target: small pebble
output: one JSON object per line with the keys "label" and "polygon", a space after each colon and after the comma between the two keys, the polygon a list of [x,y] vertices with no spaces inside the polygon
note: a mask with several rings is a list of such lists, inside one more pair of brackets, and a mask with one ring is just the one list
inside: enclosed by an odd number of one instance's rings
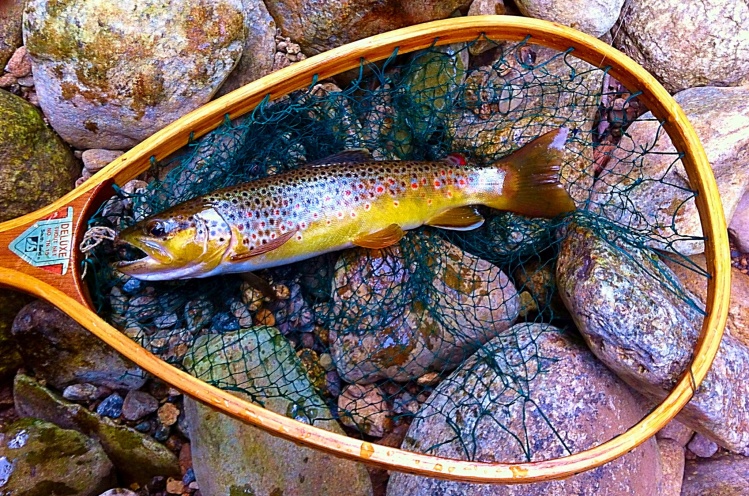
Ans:
{"label": "small pebble", "polygon": [[180,413],[180,410],[172,403],[167,402],[159,407],[158,412],[158,417],[161,424],[165,426],[170,426],[174,425],[177,421]]}
{"label": "small pebble", "polygon": [[169,312],[160,315],[154,319],[153,324],[160,329],[170,329],[174,327],[178,322],[178,318],[177,314],[173,312]]}
{"label": "small pebble", "polygon": [[27,88],[33,87],[34,85],[34,81],[33,76],[26,76],[24,77],[18,78],[17,82],[19,86]]}
{"label": "small pebble", "polygon": [[184,489],[184,485],[182,481],[171,478],[168,478],[166,485],[166,492],[169,494],[182,494]]}
{"label": "small pebble", "polygon": [[374,384],[363,385],[353,384],[346,387],[338,399],[339,414],[343,424],[355,428],[365,434],[376,437],[382,437],[392,426],[392,413],[381,390]]}
{"label": "small pebble", "polygon": [[233,315],[237,318],[239,326],[242,328],[247,328],[252,326],[252,314],[246,304],[240,301],[237,301],[232,303],[230,308]]}
{"label": "small pebble", "polygon": [[16,78],[23,78],[29,76],[32,70],[31,60],[28,54],[25,46],[20,46],[13,54],[6,65],[5,70]]}
{"label": "small pebble", "polygon": [[308,348],[312,349],[314,347],[315,341],[314,336],[312,333],[306,332],[301,334],[301,337],[300,342],[302,347],[304,348]]}
{"label": "small pebble", "polygon": [[326,389],[329,394],[334,397],[340,396],[341,392],[341,380],[336,370],[332,370],[327,372],[325,376],[326,382]]}
{"label": "small pebble", "polygon": [[150,421],[146,420],[135,425],[134,429],[140,432],[148,432],[151,430],[152,424]]}
{"label": "small pebble", "polygon": [[335,366],[333,362],[332,357],[329,353],[323,353],[319,355],[319,363],[327,372],[334,370]]}
{"label": "small pebble", "polygon": [[688,444],[687,447],[691,452],[701,458],[711,458],[718,450],[718,446],[716,443],[699,433],[696,433]]}
{"label": "small pebble", "polygon": [[93,173],[97,172],[113,161],[124,153],[123,151],[100,149],[91,149],[83,151],[81,157],[84,167],[89,171]]}
{"label": "small pebble", "polygon": [[139,279],[131,277],[126,281],[122,287],[123,292],[130,295],[134,295],[140,292],[144,286],[145,282]]}
{"label": "small pebble", "polygon": [[128,489],[124,488],[116,488],[105,491],[98,496],[138,496],[138,494]]}
{"label": "small pebble", "polygon": [[417,384],[421,386],[433,386],[440,382],[440,375],[436,372],[428,372],[423,375],[416,380]]}
{"label": "small pebble", "polygon": [[5,74],[0,75],[0,88],[7,88],[15,84],[17,84],[17,78],[12,75],[12,74],[7,73]]}
{"label": "small pebble", "polygon": [[122,410],[122,415],[126,420],[133,421],[137,421],[149,414],[154,412],[159,408],[157,400],[152,396],[146,392],[142,391],[133,391],[129,391],[124,400]]}
{"label": "small pebble", "polygon": [[124,401],[122,397],[117,393],[113,393],[113,394],[104,399],[96,408],[96,413],[99,415],[117,419],[121,415]]}
{"label": "small pebble", "polygon": [[270,310],[263,308],[258,311],[255,316],[255,323],[258,325],[264,325],[271,326],[275,325],[275,318],[273,314]]}
{"label": "small pebble", "polygon": [[153,436],[156,440],[163,443],[164,442],[168,439],[170,433],[170,429],[168,426],[160,425],[156,430]]}
{"label": "small pebble", "polygon": [[221,312],[216,314],[215,314],[211,321],[211,327],[215,330],[219,332],[224,332],[233,331],[239,329],[239,325],[238,321],[235,317],[228,313]]}
{"label": "small pebble", "polygon": [[97,386],[87,383],[82,384],[74,384],[67,386],[63,392],[63,398],[73,401],[89,401],[97,399],[99,390]]}
{"label": "small pebble", "polygon": [[182,479],[183,484],[188,485],[196,480],[195,477],[194,470],[191,466],[185,473]]}

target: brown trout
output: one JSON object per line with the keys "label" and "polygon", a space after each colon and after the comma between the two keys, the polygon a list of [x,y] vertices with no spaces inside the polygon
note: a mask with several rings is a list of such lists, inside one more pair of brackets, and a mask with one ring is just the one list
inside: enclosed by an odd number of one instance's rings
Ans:
{"label": "brown trout", "polygon": [[143,220],[119,233],[117,245],[140,250],[141,259],[117,262],[116,266],[121,272],[143,280],[198,278],[230,273],[247,272],[286,264],[349,247],[383,248],[398,242],[406,231],[424,225],[457,230],[475,229],[485,221],[474,207],[480,205],[530,216],[551,217],[574,210],[574,203],[559,181],[560,165],[568,130],[564,128],[545,134],[490,166],[481,167],[467,163],[462,156],[452,155],[443,161],[362,161],[362,157],[344,154],[326,164],[311,165],[220,190],[183,203]]}

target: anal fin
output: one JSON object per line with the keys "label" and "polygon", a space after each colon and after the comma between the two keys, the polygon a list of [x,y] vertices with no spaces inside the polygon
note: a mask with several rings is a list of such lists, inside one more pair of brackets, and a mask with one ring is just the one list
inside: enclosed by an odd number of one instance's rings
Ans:
{"label": "anal fin", "polygon": [[475,229],[481,226],[484,222],[484,217],[477,211],[475,207],[469,206],[463,206],[451,209],[441,213],[434,217],[428,220],[425,224],[431,226],[446,229],[464,231]]}
{"label": "anal fin", "polygon": [[237,251],[229,257],[229,261],[236,262],[251,258],[273,250],[281,246],[294,236],[297,233],[294,231],[290,231],[279,236],[263,244],[250,248],[246,248],[241,245],[244,249],[241,251]]}
{"label": "anal fin", "polygon": [[380,249],[397,243],[405,234],[403,230],[399,225],[394,223],[383,229],[369,234],[360,235],[353,239],[352,243],[356,246],[373,249]]}

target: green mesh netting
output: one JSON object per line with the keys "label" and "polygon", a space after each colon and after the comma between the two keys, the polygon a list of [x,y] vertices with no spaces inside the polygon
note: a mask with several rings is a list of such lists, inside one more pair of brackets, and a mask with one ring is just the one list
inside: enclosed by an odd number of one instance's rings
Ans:
{"label": "green mesh netting", "polygon": [[[644,111],[634,95],[610,82],[607,72],[578,60],[572,51],[562,53],[530,43],[494,43],[484,39],[472,43],[431,49],[376,64],[363,63],[358,77],[341,90],[331,81],[311,81],[309,88],[274,102],[264,102],[248,116],[230,121],[150,170],[145,188],[121,193],[106,204],[91,224],[122,229],[150,214],[213,190],[292,169],[350,148],[367,148],[378,159],[437,160],[455,151],[480,164],[490,164],[543,133],[566,125],[571,130],[561,179],[578,206],[576,213],[555,219],[537,219],[481,208],[487,222],[475,231],[457,232],[425,227],[410,231],[399,244],[384,250],[352,249],[256,273],[274,286],[277,296],[270,300],[239,275],[169,282],[145,282],[119,275],[109,264],[117,258],[113,245],[105,242],[90,254],[89,280],[99,313],[148,350],[216,386],[247,394],[252,400],[310,424],[337,419],[349,435],[378,440],[385,433],[436,411],[421,407],[441,381],[462,379],[449,373],[476,353],[472,367],[493,367],[501,381],[490,396],[473,382],[451,384],[450,391],[461,390],[480,411],[510,410],[531,398],[533,378],[547,369],[548,359],[523,340],[492,342],[491,349],[503,348],[503,360],[488,360],[487,343],[517,323],[543,323],[570,330],[575,328],[555,288],[555,261],[564,230],[571,221],[590,228],[626,254],[627,249],[671,249],[671,260],[689,266],[678,244],[700,241],[676,231],[672,218],[658,219],[640,211],[630,197],[647,180],[682,189],[667,173],[678,163],[678,153],[653,150],[666,133],[660,129],[656,143],[634,142],[626,132],[631,121]],[[496,422],[514,436],[527,461],[533,458],[534,443],[522,420],[509,423]],[[637,172],[648,153],[666,154],[670,163],[661,178],[650,179]],[[475,433],[454,417],[454,432],[445,442],[460,441],[466,459],[474,458]],[[667,272],[656,274],[671,290],[696,306]],[[441,414],[451,418],[457,408],[452,397]],[[558,433],[559,455],[569,451],[563,433]],[[557,432],[550,412],[543,412],[550,431]],[[382,401],[390,413],[386,422],[373,418],[383,412]]]}

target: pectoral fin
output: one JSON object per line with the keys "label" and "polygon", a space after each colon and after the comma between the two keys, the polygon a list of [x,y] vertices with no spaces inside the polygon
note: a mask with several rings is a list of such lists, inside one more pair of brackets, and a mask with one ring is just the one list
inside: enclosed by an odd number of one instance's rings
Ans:
{"label": "pectoral fin", "polygon": [[[235,248],[235,253],[229,257],[230,261],[237,262],[251,258],[273,250],[281,246],[294,236],[297,232],[287,232],[263,244],[253,247],[246,247],[242,244]],[[244,249],[239,250],[240,246]]]}
{"label": "pectoral fin", "polygon": [[352,242],[356,246],[373,249],[380,249],[397,243],[405,234],[402,228],[397,224],[392,224],[387,227],[379,231],[372,233],[357,236]]}
{"label": "pectoral fin", "polygon": [[485,219],[478,212],[475,207],[467,206],[462,206],[448,210],[428,220],[425,224],[431,226],[446,229],[464,231],[475,229],[479,227],[483,224]]}

